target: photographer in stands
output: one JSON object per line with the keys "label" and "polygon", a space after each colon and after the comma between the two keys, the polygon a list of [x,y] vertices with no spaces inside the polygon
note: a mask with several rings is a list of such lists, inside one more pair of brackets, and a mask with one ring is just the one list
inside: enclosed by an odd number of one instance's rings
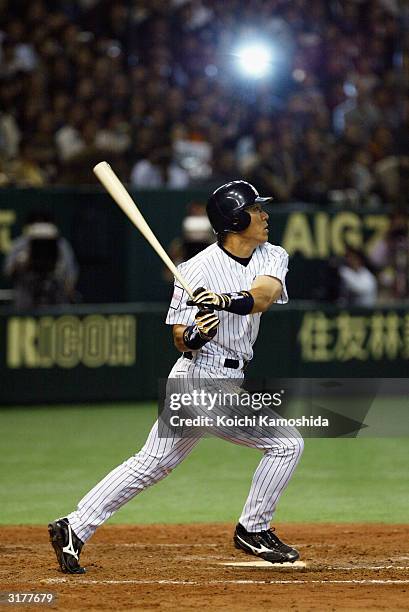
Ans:
{"label": "photographer in stands", "polygon": [[4,274],[12,280],[14,293],[14,305],[17,310],[30,310],[43,306],[68,303],[75,301],[75,286],[78,275],[78,269],[75,257],[71,247],[67,240],[60,235],[58,229],[49,213],[45,211],[34,211],[28,216],[22,235],[15,240],[9,253],[5,260],[4,269]]}

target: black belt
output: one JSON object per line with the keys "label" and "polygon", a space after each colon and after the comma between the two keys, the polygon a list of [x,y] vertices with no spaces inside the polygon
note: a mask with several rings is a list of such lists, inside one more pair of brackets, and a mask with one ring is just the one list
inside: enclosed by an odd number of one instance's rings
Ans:
{"label": "black belt", "polygon": [[[239,369],[240,367],[240,362],[241,361],[227,358],[224,361],[224,367],[230,368],[233,369]],[[186,359],[192,360],[193,356],[192,352],[184,352],[182,357],[188,358]],[[249,362],[244,360],[243,370],[247,367],[248,363]]]}

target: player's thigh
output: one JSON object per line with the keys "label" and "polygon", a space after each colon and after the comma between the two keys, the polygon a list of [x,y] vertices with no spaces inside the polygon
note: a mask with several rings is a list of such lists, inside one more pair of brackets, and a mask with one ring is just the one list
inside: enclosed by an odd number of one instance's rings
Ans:
{"label": "player's thigh", "polygon": [[303,450],[304,444],[301,434],[295,427],[287,426],[281,426],[277,427],[269,426],[244,427],[240,426],[215,428],[213,431],[214,435],[232,443],[257,449],[263,452],[273,451],[275,455],[301,454]]}
{"label": "player's thigh", "polygon": [[153,426],[144,445],[139,454],[149,457],[158,461],[168,460],[172,460],[172,458],[176,461],[181,460],[190,453],[200,440],[202,436],[183,436],[183,432],[179,433],[171,432],[168,427],[162,428],[163,423],[159,419]]}

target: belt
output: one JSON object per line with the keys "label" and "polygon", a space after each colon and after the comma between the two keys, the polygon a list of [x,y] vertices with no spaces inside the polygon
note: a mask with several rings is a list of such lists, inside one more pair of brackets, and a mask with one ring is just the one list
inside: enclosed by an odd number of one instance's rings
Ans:
{"label": "belt", "polygon": [[[234,369],[240,369],[240,365],[241,361],[237,360],[226,358],[223,363],[224,367]],[[192,352],[184,352],[182,357],[192,360],[193,356]],[[242,369],[246,368],[249,362],[245,360],[244,359]]]}

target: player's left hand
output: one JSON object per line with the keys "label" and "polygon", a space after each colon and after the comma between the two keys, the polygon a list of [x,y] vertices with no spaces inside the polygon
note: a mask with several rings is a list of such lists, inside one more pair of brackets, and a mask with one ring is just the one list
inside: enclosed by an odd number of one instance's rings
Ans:
{"label": "player's left hand", "polygon": [[195,319],[195,323],[197,327],[202,338],[210,339],[214,337],[217,331],[217,328],[220,323],[218,316],[211,310],[206,309],[202,309],[197,312]]}
{"label": "player's left hand", "polygon": [[200,287],[194,291],[193,298],[187,302],[187,305],[192,306],[211,308],[217,310],[223,310],[229,307],[231,303],[231,298],[226,294],[219,294],[207,289]]}

